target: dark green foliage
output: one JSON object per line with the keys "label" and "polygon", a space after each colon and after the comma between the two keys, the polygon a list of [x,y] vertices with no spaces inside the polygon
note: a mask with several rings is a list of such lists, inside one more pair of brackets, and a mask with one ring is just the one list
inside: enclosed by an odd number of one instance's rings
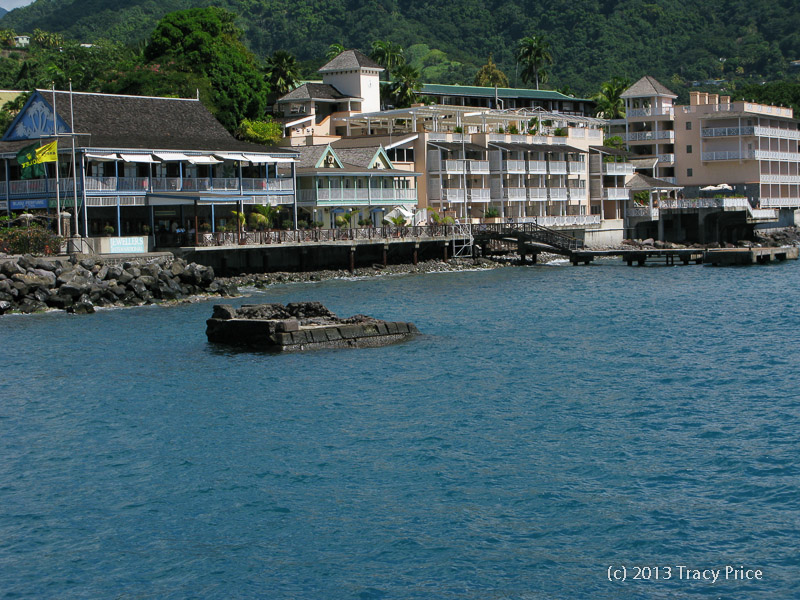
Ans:
{"label": "dark green foliage", "polygon": [[235,15],[219,8],[212,7],[185,10],[169,14],[156,27],[144,52],[144,57],[148,64],[165,63],[174,63],[176,70],[207,77],[211,90],[211,104],[219,121],[231,131],[245,118],[260,118],[265,112],[267,90],[255,58],[239,40],[240,32],[234,24]]}
{"label": "dark green foliage", "polygon": [[800,82],[794,82],[780,81],[762,85],[758,84],[754,84],[743,87],[734,93],[733,99],[752,101],[761,103],[788,106],[794,108],[795,118],[800,112]]}
{"label": "dark green foliage", "polygon": [[[603,82],[621,76],[633,81],[648,73],[681,94],[693,81],[724,80],[740,87],[746,83],[798,77],[788,62],[800,58],[800,14],[796,2],[757,0],[665,0],[643,2],[639,0],[544,0],[535,3],[500,0],[431,0],[424,2],[358,2],[354,0],[173,0],[40,0],[3,17],[3,27],[31,33],[36,27],[88,43],[100,37],[133,43],[147,38],[160,18],[171,11],[213,4],[235,11],[249,47],[262,59],[281,49],[296,54],[306,76],[314,76],[314,70],[322,65],[332,42],[369,52],[373,40],[386,40],[406,48],[406,61],[421,72],[422,81],[469,84],[490,52],[500,69],[509,76],[511,85],[522,85],[522,67],[516,69],[515,51],[520,40],[535,33],[548,39],[553,60],[548,84],[556,89],[568,84],[580,97],[595,93]],[[417,46],[424,46],[419,53],[410,51]]]}
{"label": "dark green foliage", "polygon": [[19,227],[0,228],[0,252],[11,254],[24,254],[28,253],[38,255],[58,254],[63,240],[52,231],[36,223],[31,223],[29,227],[25,226]]}

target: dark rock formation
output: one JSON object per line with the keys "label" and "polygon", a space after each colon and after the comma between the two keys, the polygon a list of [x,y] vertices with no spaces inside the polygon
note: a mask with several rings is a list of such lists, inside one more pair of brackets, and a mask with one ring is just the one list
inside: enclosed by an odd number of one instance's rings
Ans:
{"label": "dark rock formation", "polygon": [[358,315],[345,319],[338,317],[319,302],[300,302],[287,305],[276,304],[244,305],[238,310],[229,305],[215,305],[213,311],[212,318],[208,320],[206,334],[210,342],[276,352],[331,348],[377,347],[402,341],[419,334],[415,324],[402,322],[387,322],[363,315]]}
{"label": "dark rock formation", "polygon": [[76,314],[89,314],[95,312],[95,307],[114,306],[131,306],[162,301],[175,301],[191,296],[212,294],[224,296],[238,295],[235,283],[216,279],[212,268],[169,257],[152,262],[127,261],[121,265],[108,264],[101,259],[90,258],[50,259],[26,255],[16,258],[0,259],[0,314],[13,311],[34,312],[49,308],[64,310]]}

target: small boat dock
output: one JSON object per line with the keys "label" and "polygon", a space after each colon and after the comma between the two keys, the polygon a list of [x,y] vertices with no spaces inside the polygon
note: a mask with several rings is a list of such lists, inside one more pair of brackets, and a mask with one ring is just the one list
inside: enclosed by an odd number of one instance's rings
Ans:
{"label": "small boat dock", "polygon": [[778,247],[730,248],[708,249],[687,248],[677,249],[657,249],[653,248],[629,250],[604,250],[600,251],[578,250],[571,253],[569,258],[573,265],[583,264],[588,265],[596,258],[620,257],[629,266],[643,266],[649,261],[669,265],[708,264],[718,266],[764,264],[774,261],[798,260],[798,247],[792,246]]}

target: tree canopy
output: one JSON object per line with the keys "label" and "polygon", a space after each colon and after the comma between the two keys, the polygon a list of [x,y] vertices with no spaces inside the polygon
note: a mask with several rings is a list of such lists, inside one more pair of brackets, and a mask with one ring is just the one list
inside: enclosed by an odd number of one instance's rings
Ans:
{"label": "tree canopy", "polygon": [[509,82],[507,77],[497,66],[493,61],[490,54],[487,63],[487,64],[480,68],[474,79],[474,85],[484,87],[509,87]]}

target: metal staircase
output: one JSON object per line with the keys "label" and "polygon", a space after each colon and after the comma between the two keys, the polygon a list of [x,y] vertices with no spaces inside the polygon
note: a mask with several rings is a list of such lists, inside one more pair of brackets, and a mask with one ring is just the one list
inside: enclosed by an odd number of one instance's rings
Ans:
{"label": "metal staircase", "polygon": [[453,231],[452,246],[452,255],[454,258],[461,257],[472,257],[474,239],[472,226],[466,224],[462,224],[456,221]]}

